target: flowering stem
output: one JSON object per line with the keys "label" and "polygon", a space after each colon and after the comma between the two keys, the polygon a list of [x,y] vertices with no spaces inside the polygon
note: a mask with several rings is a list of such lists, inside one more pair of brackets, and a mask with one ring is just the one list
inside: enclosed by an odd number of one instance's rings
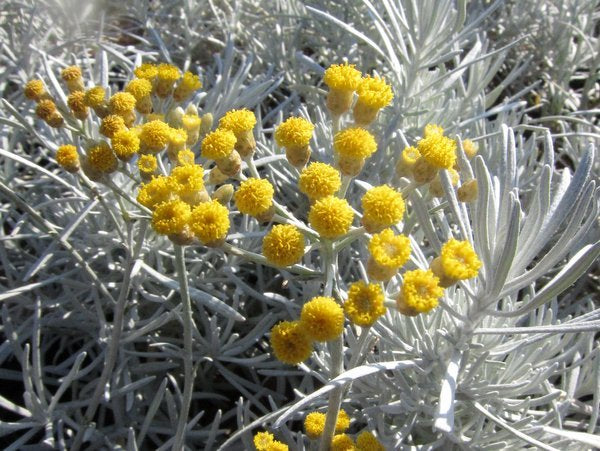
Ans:
{"label": "flowering stem", "polygon": [[[341,404],[344,387],[340,386],[333,389],[330,393],[324,429],[319,448],[319,451],[328,451],[335,431],[335,427]],[[343,334],[331,342],[328,342],[328,346],[331,357],[331,363],[330,380],[338,376],[343,370]]]}
{"label": "flowering stem", "polygon": [[193,322],[186,267],[185,262],[185,247],[174,244],[177,271],[180,287],[180,292],[182,304],[183,320],[184,350],[183,354],[184,360],[184,387],[180,414],[173,446],[173,451],[178,451],[183,449],[184,435],[190,408],[192,397],[194,379],[193,368],[193,353],[192,334]]}
{"label": "flowering stem", "polygon": [[325,275],[324,296],[331,296],[333,289],[334,277],[336,268],[335,267],[335,263],[333,251],[333,243],[328,240],[324,243],[323,250],[323,257],[324,261],[323,266],[324,266],[323,271]]}

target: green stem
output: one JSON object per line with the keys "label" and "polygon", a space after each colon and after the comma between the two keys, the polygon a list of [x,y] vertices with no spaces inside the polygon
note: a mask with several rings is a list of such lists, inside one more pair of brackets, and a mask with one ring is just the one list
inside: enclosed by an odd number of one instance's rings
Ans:
{"label": "green stem", "polygon": [[185,247],[174,244],[177,271],[180,287],[180,292],[182,305],[183,319],[184,350],[183,354],[184,362],[184,385],[181,409],[173,446],[173,451],[179,451],[183,449],[185,429],[187,423],[192,397],[194,380],[192,330],[194,325],[192,315],[187,273],[185,262]]}

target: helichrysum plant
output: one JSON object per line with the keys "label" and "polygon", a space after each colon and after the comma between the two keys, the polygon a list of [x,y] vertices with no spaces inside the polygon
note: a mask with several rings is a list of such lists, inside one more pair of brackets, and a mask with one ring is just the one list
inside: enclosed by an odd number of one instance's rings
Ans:
{"label": "helichrysum plant", "polygon": [[[39,149],[23,146],[23,156],[0,149],[10,162],[0,189],[9,206],[0,255],[5,271],[2,317],[4,380],[23,380],[23,400],[0,396],[0,407],[21,419],[0,424],[1,433],[18,435],[10,450],[38,440],[50,448],[325,450],[460,449],[576,449],[598,447],[598,315],[592,276],[581,279],[600,255],[594,144],[574,147],[568,139],[598,139],[597,131],[580,117],[572,122],[588,126],[584,135],[569,132],[571,118],[555,116],[560,134],[530,122],[521,100],[528,88],[500,104],[494,103],[520,71],[519,62],[505,80],[496,74],[507,49],[494,50],[479,24],[500,9],[462,2],[357,2],[327,10],[282,1],[273,13],[257,2],[244,2],[234,14],[227,1],[207,12],[176,0],[155,5],[146,17],[138,10],[128,12],[151,29],[163,58],[182,54],[172,43],[186,46],[182,68],[170,62],[151,62],[153,49],[129,62],[130,47],[101,42],[94,66],[88,53],[68,64],[27,42],[43,59],[44,73],[15,84],[27,104],[4,102],[2,125],[26,131]],[[189,19],[214,13],[245,50],[241,53],[212,35],[205,42],[223,49],[213,67],[186,70],[201,33]],[[152,22],[158,18],[173,25],[185,19],[185,38]],[[577,30],[590,30],[575,10],[563,18]],[[582,105],[593,103],[588,80]],[[2,137],[5,147],[22,138]],[[15,162],[29,169],[11,172]],[[29,239],[30,247],[11,245]]]}

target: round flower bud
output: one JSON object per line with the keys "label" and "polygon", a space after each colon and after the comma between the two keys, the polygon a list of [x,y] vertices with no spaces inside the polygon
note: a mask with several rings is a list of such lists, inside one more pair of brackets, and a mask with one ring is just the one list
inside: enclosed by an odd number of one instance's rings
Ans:
{"label": "round flower bud", "polygon": [[400,221],[404,215],[405,207],[404,201],[401,194],[387,185],[375,187],[366,192],[362,199],[363,215],[362,222],[366,230],[370,233],[379,232],[385,228],[393,225]]}
{"label": "round flower bud", "polygon": [[354,119],[356,124],[366,126],[374,121],[379,110],[384,107],[390,104],[393,94],[390,86],[381,77],[373,77],[367,76],[361,80],[357,90],[358,98],[353,110]]}
{"label": "round flower bud", "polygon": [[114,172],[118,167],[118,161],[110,147],[106,142],[100,141],[88,150],[87,157],[88,162],[91,167],[101,173],[106,174]]}
{"label": "round flower bud", "polygon": [[219,160],[224,159],[230,155],[234,149],[236,140],[235,134],[230,130],[218,129],[206,135],[206,136],[202,142],[201,151],[202,156],[208,159]]}
{"label": "round flower bud", "polygon": [[291,322],[289,321],[283,321],[272,327],[270,340],[274,355],[280,361],[287,364],[294,365],[302,362],[309,358],[313,349],[311,340],[302,324],[298,321]]}
{"label": "round flower bud", "polygon": [[323,238],[336,238],[347,233],[353,221],[354,213],[347,201],[333,196],[328,196],[316,201],[312,206],[309,212],[308,218],[311,225]]}
{"label": "round flower bud", "polygon": [[267,235],[263,238],[262,250],[264,255],[271,264],[282,267],[293,265],[299,262],[304,254],[304,245],[305,243],[304,236],[296,226],[292,225],[275,225]]}
{"label": "round flower bud", "polygon": [[127,129],[123,129],[116,132],[113,136],[111,142],[113,150],[118,158],[123,161],[128,161],[138,152],[140,145],[140,141],[136,133]]}
{"label": "round flower bud", "polygon": [[196,205],[192,212],[190,226],[192,231],[197,237],[201,241],[206,245],[219,245],[226,238],[230,225],[228,209],[216,200],[213,200]]}
{"label": "round flower bud", "polygon": [[438,169],[450,169],[455,165],[456,159],[456,141],[441,134],[437,133],[432,133],[418,141],[417,146],[419,152],[426,161],[432,166]]}
{"label": "round flower bud", "polygon": [[240,186],[234,195],[236,206],[241,213],[250,215],[256,217],[265,214],[271,209],[273,202],[274,189],[271,183],[267,180],[263,179],[250,178],[242,182]]}
{"label": "round flower bud", "polygon": [[36,101],[36,102],[44,98],[47,94],[42,80],[38,79],[32,79],[25,84],[24,90],[24,94],[27,99]]}
{"label": "round flower bud", "polygon": [[326,163],[315,162],[310,164],[307,168],[303,169],[300,175],[298,185],[300,190],[312,200],[317,200],[324,197],[335,194],[341,187],[341,179],[339,171]]}
{"label": "round flower bud", "polygon": [[111,114],[104,117],[101,122],[99,130],[100,133],[105,136],[112,139],[118,131],[126,130],[125,124],[123,118],[120,116]]}
{"label": "round flower bud", "polygon": [[478,195],[478,183],[476,179],[472,179],[465,182],[458,188],[457,192],[457,196],[459,201],[468,203],[476,200]]}
{"label": "round flower bud", "polygon": [[140,151],[143,153],[150,153],[155,154],[161,151],[169,142],[171,135],[171,128],[164,122],[160,120],[153,120],[142,125],[140,136]]}
{"label": "round flower bud", "polygon": [[62,145],[57,149],[56,156],[56,160],[59,165],[69,172],[77,172],[80,168],[80,162],[78,153],[76,147],[72,145]]}
{"label": "round flower bud", "polygon": [[183,232],[190,219],[191,215],[190,206],[186,203],[178,199],[160,203],[153,212],[152,222],[152,226],[157,233],[167,235],[179,234]]}

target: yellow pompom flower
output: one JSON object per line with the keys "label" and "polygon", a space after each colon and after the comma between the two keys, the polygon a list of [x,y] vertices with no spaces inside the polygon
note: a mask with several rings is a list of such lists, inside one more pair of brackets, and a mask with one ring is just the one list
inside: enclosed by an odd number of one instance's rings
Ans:
{"label": "yellow pompom flower", "polygon": [[437,132],[431,132],[419,141],[418,140],[417,147],[419,152],[428,164],[437,169],[450,169],[456,164],[456,141]]}
{"label": "yellow pompom flower", "polygon": [[287,364],[294,365],[302,362],[309,358],[313,349],[311,340],[302,324],[298,321],[281,321],[271,329],[270,341],[275,357],[280,361]]}
{"label": "yellow pompom flower", "polygon": [[100,125],[99,130],[100,133],[105,136],[112,139],[117,132],[126,129],[125,123],[122,117],[118,115],[111,114],[103,118]]}
{"label": "yellow pompom flower", "polygon": [[203,179],[204,171],[202,166],[194,164],[195,165],[176,166],[172,171],[169,177],[173,179],[177,186],[177,193],[180,197],[183,200],[190,204],[196,204],[202,199],[199,197],[204,189],[204,183]]}
{"label": "yellow pompom flower", "polygon": [[341,335],[343,331],[344,321],[344,313],[342,308],[333,298],[320,296],[312,299],[303,305],[300,317],[300,322],[310,338],[317,341],[329,341],[335,339]]}
{"label": "yellow pompom flower", "polygon": [[400,296],[397,301],[398,310],[402,313],[413,316],[419,313],[427,312],[438,306],[438,299],[443,295],[444,291],[439,285],[439,278],[435,276],[431,270],[418,270],[408,271],[403,275],[403,282]]}
{"label": "yellow pompom flower", "polygon": [[117,92],[111,96],[109,100],[109,104],[110,112],[117,115],[121,116],[125,116],[133,111],[136,105],[136,99],[133,95],[128,92]]}
{"label": "yellow pompom flower", "polygon": [[417,161],[421,156],[417,148],[413,146],[409,146],[404,149],[396,165],[396,172],[398,176],[403,177],[408,177],[412,175],[412,169]]}
{"label": "yellow pompom flower", "polygon": [[[322,435],[326,420],[326,414],[318,412],[311,412],[306,417],[304,423],[305,432],[310,439],[316,439]],[[336,422],[335,429],[335,433],[341,433],[347,430],[350,424],[350,418],[344,409],[340,409]]]}
{"label": "yellow pompom flower", "polygon": [[211,201],[200,203],[192,210],[190,225],[192,231],[204,244],[209,245],[214,244],[226,238],[230,226],[229,215],[229,210],[215,199]]}
{"label": "yellow pompom flower", "polygon": [[188,149],[180,150],[177,154],[177,164],[182,166],[189,165],[193,165],[195,162],[195,156],[194,152]]}
{"label": "yellow pompom flower", "polygon": [[141,65],[134,69],[134,73],[137,78],[144,79],[151,81],[156,77],[158,73],[158,67],[154,64],[148,63],[144,63]]}
{"label": "yellow pompom flower", "polygon": [[347,233],[353,221],[354,213],[347,201],[333,196],[327,196],[316,201],[312,206],[309,212],[308,218],[311,225],[323,238],[335,238]]}
{"label": "yellow pompom flower", "polygon": [[176,102],[181,102],[187,99],[194,92],[201,88],[202,84],[198,76],[188,71],[183,74],[183,76],[180,81],[173,94],[173,97]]}
{"label": "yellow pompom flower", "polygon": [[235,202],[238,209],[241,213],[250,215],[256,217],[265,214],[271,209],[273,202],[274,189],[271,183],[267,180],[263,179],[250,178],[242,182],[240,186],[234,195]]}
{"label": "yellow pompom flower", "polygon": [[257,451],[266,451],[270,445],[274,442],[274,435],[268,432],[264,431],[258,433],[254,435],[253,440],[254,445]]}
{"label": "yellow pompom flower", "polygon": [[308,145],[314,129],[314,125],[306,119],[299,117],[290,117],[278,126],[275,132],[274,136],[277,143],[280,147],[302,147]]}
{"label": "yellow pompom flower", "polygon": [[153,120],[142,125],[140,136],[140,150],[145,153],[157,153],[163,149],[169,142],[171,135],[171,129],[168,124],[160,120]]}
{"label": "yellow pompom flower", "polygon": [[141,155],[138,160],[137,163],[138,170],[143,174],[148,175],[153,174],[157,171],[158,167],[158,163],[156,157],[153,155]]}
{"label": "yellow pompom flower", "polygon": [[238,110],[230,110],[220,119],[218,128],[230,130],[237,136],[242,132],[252,130],[256,124],[256,118],[254,113],[247,109],[242,109]]}
{"label": "yellow pompom flower", "polygon": [[32,79],[25,84],[24,90],[24,94],[27,99],[36,101],[36,102],[43,98],[46,93],[44,85],[41,79]]}
{"label": "yellow pompom flower", "polygon": [[137,198],[137,201],[145,207],[152,209],[157,205],[175,198],[177,186],[170,177],[162,176],[153,178],[149,183],[141,185]]}
{"label": "yellow pompom flower", "polygon": [[275,225],[267,235],[263,238],[262,250],[264,255],[269,262],[281,267],[288,266],[299,262],[304,254],[304,245],[305,243],[304,236],[296,226],[292,225]]}
{"label": "yellow pompom flower", "polygon": [[349,128],[335,133],[333,146],[335,151],[341,157],[348,159],[364,160],[372,155],[377,149],[377,143],[373,135],[368,131],[362,128]]}
{"label": "yellow pompom flower", "polygon": [[382,108],[389,105],[393,97],[391,86],[387,84],[383,78],[367,76],[361,80],[361,82],[357,89],[358,98],[353,110],[354,118],[356,123],[362,125],[368,125],[375,119],[378,111]]}
{"label": "yellow pompom flower", "polygon": [[73,114],[77,119],[81,120],[85,120],[88,114],[88,108],[85,104],[84,97],[85,99],[85,93],[82,91],[75,91],[67,96],[67,103]]}
{"label": "yellow pompom flower", "polygon": [[152,83],[147,79],[142,78],[138,78],[130,81],[126,86],[125,91],[130,94],[138,101],[150,95],[152,91]]}
{"label": "yellow pompom flower", "polygon": [[81,68],[77,66],[70,66],[65,68],[61,72],[61,77],[66,84],[69,92],[80,91],[84,90]]}
{"label": "yellow pompom flower", "polygon": [[341,188],[341,177],[338,170],[327,164],[318,162],[313,162],[307,168],[303,169],[300,175],[298,184],[300,190],[312,200],[316,200],[336,193]]}
{"label": "yellow pompom flower", "polygon": [[115,171],[118,166],[118,161],[109,145],[105,141],[99,142],[88,150],[87,159],[92,168],[102,173],[110,173]]}
{"label": "yellow pompom flower", "polygon": [[76,172],[80,169],[80,165],[79,156],[76,147],[72,145],[62,145],[57,149],[56,156],[56,160],[59,165],[69,172]]}
{"label": "yellow pompom flower", "polygon": [[113,150],[119,159],[123,161],[128,161],[138,152],[140,145],[140,140],[134,131],[124,129],[115,133],[112,138],[111,142]]}
{"label": "yellow pompom flower", "polygon": [[332,65],[327,69],[325,71],[323,81],[331,90],[351,91],[355,91],[359,86],[361,82],[362,76],[361,72],[355,68],[355,65],[343,64]]}
{"label": "yellow pompom flower", "polygon": [[346,434],[337,434],[333,437],[329,451],[356,451],[356,446],[351,437]]}
{"label": "yellow pompom flower", "polygon": [[41,99],[37,105],[35,111],[37,116],[46,122],[53,114],[57,113],[56,105],[53,100],[49,99]]}
{"label": "yellow pompom flower", "polygon": [[455,239],[451,239],[442,246],[441,255],[441,262],[444,273],[451,278],[458,280],[463,280],[476,277],[481,266],[481,262],[470,243],[467,241],[460,241]]}
{"label": "yellow pompom flower", "polygon": [[190,206],[186,203],[178,199],[169,201],[158,204],[153,212],[152,225],[155,231],[160,234],[169,235],[182,233],[189,221],[191,216]]}
{"label": "yellow pompom flower", "polygon": [[384,300],[384,295],[380,285],[371,283],[367,284],[362,281],[351,284],[348,293],[348,298],[344,304],[344,311],[352,323],[362,327],[368,327],[373,325],[377,319],[385,313]]}
{"label": "yellow pompom flower", "polygon": [[362,431],[358,436],[356,442],[357,451],[385,451],[385,447],[381,443],[371,432],[367,431]]}
{"label": "yellow pompom flower", "polygon": [[202,156],[208,159],[218,160],[227,158],[233,151],[237,140],[234,133],[230,130],[218,129],[206,135],[201,144],[201,152]]}
{"label": "yellow pompom flower", "polygon": [[361,201],[363,210],[363,215],[362,222],[366,230],[370,233],[378,232],[399,222],[403,217],[405,210],[405,204],[401,194],[397,191],[387,185],[382,185],[370,189],[364,194]]}
{"label": "yellow pompom flower", "polygon": [[95,109],[96,109],[104,105],[106,92],[102,86],[95,86],[85,91],[84,100],[86,105]]}
{"label": "yellow pompom flower", "polygon": [[181,73],[177,67],[170,64],[163,63],[158,66],[157,73],[156,95],[162,98],[166,97],[170,94],[173,87],[176,81],[181,77]]}
{"label": "yellow pompom flower", "polygon": [[266,451],[289,451],[289,446],[279,441],[276,440],[267,446]]}
{"label": "yellow pompom flower", "polygon": [[373,235],[368,246],[369,251],[372,257],[378,265],[393,269],[399,268],[405,264],[409,257],[411,252],[410,239],[403,234],[395,235],[392,229],[386,229],[381,232]]}

